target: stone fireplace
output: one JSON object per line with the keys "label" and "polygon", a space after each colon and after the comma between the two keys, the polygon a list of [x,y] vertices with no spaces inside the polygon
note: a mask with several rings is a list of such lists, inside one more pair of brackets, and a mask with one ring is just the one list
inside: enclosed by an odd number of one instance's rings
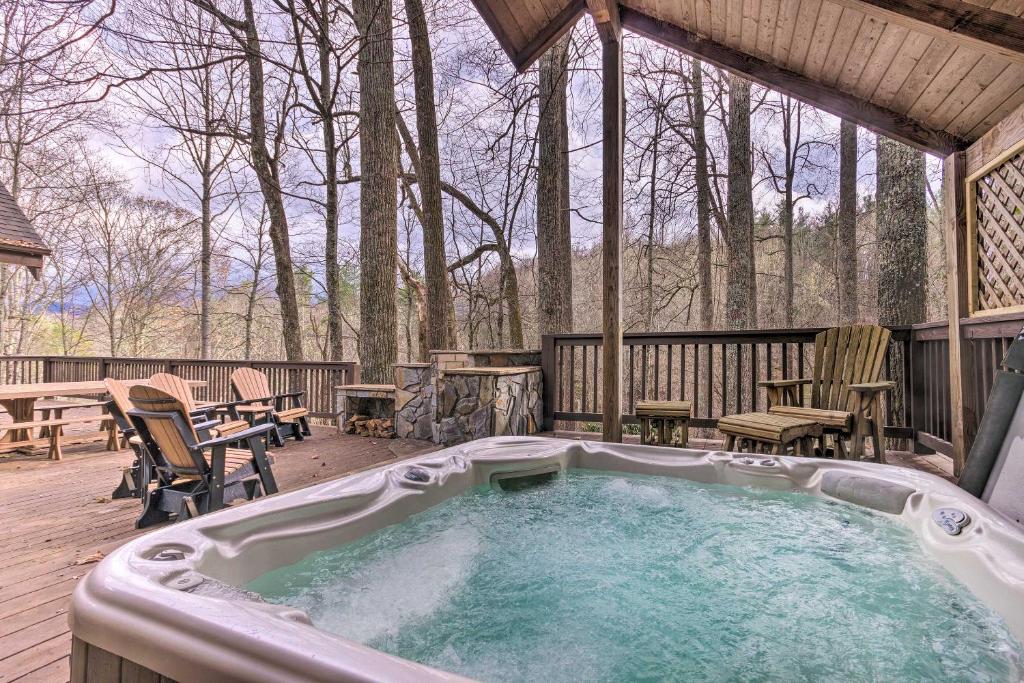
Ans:
{"label": "stone fireplace", "polygon": [[346,433],[379,438],[392,438],[396,435],[394,422],[395,412],[395,387],[388,385],[348,385],[337,388],[337,398],[339,411],[338,418],[339,430]]}
{"label": "stone fireplace", "polygon": [[533,434],[542,422],[542,373],[539,365],[539,352],[530,350],[483,350],[464,352],[443,350],[430,352],[431,363],[400,363],[395,366],[394,385],[349,385],[336,387],[339,431],[370,436],[428,439],[446,446],[489,436]]}

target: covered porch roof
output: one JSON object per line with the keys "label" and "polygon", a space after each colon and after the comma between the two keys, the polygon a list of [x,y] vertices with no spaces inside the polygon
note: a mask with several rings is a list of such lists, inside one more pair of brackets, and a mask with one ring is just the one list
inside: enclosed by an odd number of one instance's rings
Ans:
{"label": "covered porch roof", "polygon": [[[592,15],[602,44],[603,217],[601,382],[603,439],[620,441],[622,338],[621,294],[624,103],[621,34],[623,27],[890,137],[943,157],[943,220],[946,244],[949,391],[953,456],[958,472],[965,462],[980,416],[968,406],[974,373],[971,344],[960,327],[962,321],[1024,308],[1024,137],[1024,0],[560,0],[473,0],[517,69],[524,70],[586,12]],[[1000,290],[995,304],[979,305],[981,290]]]}
{"label": "covered porch roof", "polygon": [[[868,128],[924,150],[944,156],[968,147],[1024,102],[1024,0],[912,0],[897,2],[890,0],[621,0],[616,7],[621,26]],[[604,0],[473,0],[480,13],[516,67],[523,71],[588,10],[597,18],[606,4]]]}

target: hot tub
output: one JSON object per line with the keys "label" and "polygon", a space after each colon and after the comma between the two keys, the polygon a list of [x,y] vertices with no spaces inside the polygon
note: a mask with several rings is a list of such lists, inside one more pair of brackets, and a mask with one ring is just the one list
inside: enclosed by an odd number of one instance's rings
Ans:
{"label": "hot tub", "polygon": [[[72,601],[73,681],[110,665],[153,671],[179,681],[413,681],[482,679],[775,678],[956,678],[969,658],[973,680],[1020,680],[1024,627],[1024,533],[1016,524],[946,481],[926,473],[868,463],[762,456],[508,436],[485,439],[170,526],[137,539],[109,555],[78,585]],[[438,635],[464,603],[448,604],[453,594],[489,575],[488,584],[476,585],[464,632]],[[829,597],[821,567],[854,568],[854,579]],[[336,565],[348,572],[332,583],[301,582]],[[913,632],[919,653],[878,634]],[[734,534],[757,529],[765,542],[747,550]],[[876,556],[909,539],[913,557]],[[505,542],[498,557],[486,556],[484,545]],[[472,518],[482,510],[494,510],[497,519]],[[325,604],[336,612],[310,619]],[[650,624],[672,624],[643,636]],[[427,653],[415,663],[402,653]],[[722,633],[702,631],[706,619]],[[736,593],[735,605],[715,603]],[[655,546],[656,557],[639,556]]]}

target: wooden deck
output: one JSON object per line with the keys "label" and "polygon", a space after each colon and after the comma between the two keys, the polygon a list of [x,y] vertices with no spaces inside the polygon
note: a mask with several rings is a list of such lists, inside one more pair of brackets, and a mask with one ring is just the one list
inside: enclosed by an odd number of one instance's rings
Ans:
{"label": "wooden deck", "polygon": [[[40,457],[0,457],[0,545],[5,551],[0,561],[0,682],[27,681],[63,682],[69,679],[70,634],[67,622],[68,601],[76,583],[104,553],[141,534],[132,527],[141,505],[137,499],[111,501],[109,497],[120,476],[121,468],[132,461],[131,452],[110,453],[99,444],[68,449],[62,462],[48,461]],[[333,428],[314,427],[314,437],[302,443],[288,443],[285,449],[275,451],[275,474],[281,490],[286,491],[431,450],[434,444],[410,440],[380,440],[338,435]]]}
{"label": "wooden deck", "polygon": [[[2,503],[0,545],[6,552],[0,560],[0,683],[69,680],[70,634],[67,623],[68,600],[76,583],[102,555],[141,533],[132,528],[140,503],[135,499],[110,501],[109,495],[119,479],[121,468],[133,460],[129,452],[110,453],[97,444],[69,450],[61,463],[34,457],[0,457],[0,499]],[[359,469],[395,461],[436,448],[430,443],[408,440],[383,441],[337,434],[333,428],[314,427],[314,438],[302,443],[289,443],[285,449],[276,451],[275,474],[282,490],[290,490],[343,475]],[[904,453],[890,453],[890,463],[917,468],[951,478],[951,460],[942,456],[920,456]],[[720,448],[720,442],[694,440],[694,448]],[[558,436],[594,438],[595,434],[565,433]]]}

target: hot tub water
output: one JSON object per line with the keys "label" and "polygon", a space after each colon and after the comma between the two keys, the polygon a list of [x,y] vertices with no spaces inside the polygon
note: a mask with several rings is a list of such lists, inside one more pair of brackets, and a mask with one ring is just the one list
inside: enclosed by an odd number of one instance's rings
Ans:
{"label": "hot tub water", "polygon": [[861,508],[804,495],[697,483],[686,480],[573,470],[549,484],[512,493],[478,488],[377,533],[266,574],[247,585],[266,599],[305,610],[316,626],[389,653],[482,680],[737,680],[878,680],[1019,681],[1022,649],[999,618],[922,551],[912,533],[895,521]]}

